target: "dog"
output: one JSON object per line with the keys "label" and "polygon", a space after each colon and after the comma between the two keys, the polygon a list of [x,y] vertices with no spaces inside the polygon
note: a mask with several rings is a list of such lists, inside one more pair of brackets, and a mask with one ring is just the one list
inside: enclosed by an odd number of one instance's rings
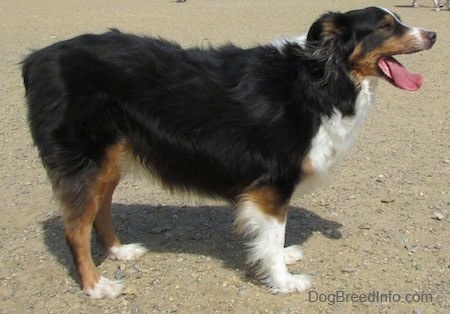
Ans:
{"label": "dog", "polygon": [[30,54],[23,62],[23,77],[28,107],[28,119],[32,137],[62,210],[66,240],[74,259],[83,290],[92,298],[117,297],[124,289],[123,282],[106,279],[100,275],[91,256],[92,226],[112,259],[135,260],[147,251],[141,244],[121,244],[113,228],[111,206],[113,192],[130,163],[136,162],[169,190],[192,192],[228,201],[236,208],[235,229],[248,243],[248,263],[255,266],[255,274],[275,293],[301,292],[309,288],[312,280],[306,275],[291,275],[286,266],[303,258],[303,252],[298,244],[284,248],[286,220],[290,199],[295,190],[305,194],[333,170],[351,146],[374,101],[374,94],[378,79],[409,91],[420,89],[423,79],[421,75],[409,73],[393,56],[431,49],[436,40],[436,33],[419,28],[406,26],[397,15],[384,8],[371,7],[344,13],[336,12],[325,13],[314,22],[306,35],[245,49],[229,44],[216,48],[183,48],[178,44],[159,38],[141,37],[112,30],[100,35],[88,34],[59,42]]}

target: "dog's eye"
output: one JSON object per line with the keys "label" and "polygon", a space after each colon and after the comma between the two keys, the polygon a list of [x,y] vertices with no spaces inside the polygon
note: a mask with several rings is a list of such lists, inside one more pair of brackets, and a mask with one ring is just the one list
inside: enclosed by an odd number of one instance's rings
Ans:
{"label": "dog's eye", "polygon": [[393,24],[388,21],[386,21],[382,23],[380,28],[385,31],[389,31],[393,30],[394,26]]}

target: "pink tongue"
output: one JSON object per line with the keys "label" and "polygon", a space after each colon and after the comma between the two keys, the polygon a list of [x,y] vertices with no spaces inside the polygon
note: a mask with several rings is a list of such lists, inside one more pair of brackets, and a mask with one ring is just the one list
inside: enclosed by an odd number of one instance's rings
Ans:
{"label": "pink tongue", "polygon": [[379,67],[387,77],[389,77],[394,82],[397,87],[407,90],[412,91],[418,90],[421,86],[423,81],[423,76],[420,74],[416,74],[408,72],[405,67],[401,65],[398,61],[391,57],[382,57],[378,62]]}

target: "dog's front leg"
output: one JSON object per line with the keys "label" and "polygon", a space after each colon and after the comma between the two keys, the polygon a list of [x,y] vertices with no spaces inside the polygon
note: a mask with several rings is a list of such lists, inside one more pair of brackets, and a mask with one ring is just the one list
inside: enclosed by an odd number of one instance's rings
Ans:
{"label": "dog's front leg", "polygon": [[257,274],[260,279],[269,286],[273,293],[287,293],[296,291],[301,292],[309,288],[311,284],[310,278],[305,275],[294,275],[289,273],[286,265],[302,259],[303,255],[300,247],[296,245],[284,248],[285,238],[285,231],[288,206],[288,201],[281,197],[279,192],[274,189],[265,187],[251,190],[242,195],[238,205],[238,210],[235,223],[236,231],[241,234],[246,238],[249,252],[247,262],[257,267]]}

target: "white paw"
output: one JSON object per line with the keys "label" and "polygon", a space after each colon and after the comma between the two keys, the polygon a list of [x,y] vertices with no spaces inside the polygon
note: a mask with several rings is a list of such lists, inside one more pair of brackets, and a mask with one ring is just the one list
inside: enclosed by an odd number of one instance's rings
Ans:
{"label": "white paw", "polygon": [[285,264],[288,265],[293,264],[302,259],[303,259],[303,252],[300,245],[290,245],[292,246],[285,247],[283,250],[283,255]]}
{"label": "white paw", "polygon": [[91,289],[85,290],[86,294],[95,299],[101,299],[105,297],[111,298],[115,298],[121,294],[124,289],[124,285],[122,281],[114,281],[101,277],[99,281],[94,287],[95,288]]}
{"label": "white paw", "polygon": [[137,243],[132,243],[134,244],[129,244],[118,246],[114,246],[109,249],[109,254],[110,258],[117,260],[134,260],[140,257],[146,253],[147,249],[142,245]]}
{"label": "white paw", "polygon": [[268,282],[273,294],[296,292],[303,292],[311,287],[311,280],[309,276],[305,275],[294,275],[290,274],[285,277],[282,281],[275,283]]}

